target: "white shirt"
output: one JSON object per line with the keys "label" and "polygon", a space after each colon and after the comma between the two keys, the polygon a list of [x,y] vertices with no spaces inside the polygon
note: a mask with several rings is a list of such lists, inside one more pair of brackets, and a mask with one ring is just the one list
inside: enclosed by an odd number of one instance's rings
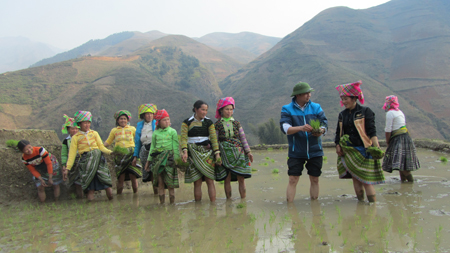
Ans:
{"label": "white shirt", "polygon": [[152,129],[152,122],[144,122],[144,124],[141,133],[141,138],[140,138],[142,145],[146,145],[151,143],[152,139],[153,130]]}
{"label": "white shirt", "polygon": [[385,132],[391,132],[400,128],[406,125],[404,113],[400,110],[396,111],[397,110],[391,110],[386,113],[386,121]]}

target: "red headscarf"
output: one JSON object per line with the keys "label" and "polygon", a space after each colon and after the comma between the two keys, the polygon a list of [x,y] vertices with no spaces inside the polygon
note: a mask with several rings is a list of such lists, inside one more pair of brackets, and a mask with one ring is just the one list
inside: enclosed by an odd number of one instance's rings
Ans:
{"label": "red headscarf", "polygon": [[219,110],[224,107],[231,104],[232,106],[233,104],[233,110],[235,107],[235,102],[233,98],[231,97],[220,98],[219,100],[216,107],[216,113],[215,117],[216,119],[220,119],[221,117]]}
{"label": "red headscarf", "polygon": [[390,95],[385,98],[385,103],[383,107],[383,108],[386,112],[390,110],[394,110],[398,111],[399,109],[398,110],[399,105],[398,101],[398,97],[394,95]]}
{"label": "red headscarf", "polygon": [[169,117],[169,116],[168,112],[164,109],[160,110],[158,110],[155,115],[156,124],[159,124],[159,121],[164,118]]}

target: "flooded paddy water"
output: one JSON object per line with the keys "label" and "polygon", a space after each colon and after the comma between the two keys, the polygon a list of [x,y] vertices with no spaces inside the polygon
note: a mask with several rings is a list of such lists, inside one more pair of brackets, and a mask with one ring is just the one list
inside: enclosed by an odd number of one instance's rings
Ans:
{"label": "flooded paddy water", "polygon": [[[414,173],[415,184],[400,183],[398,173],[386,174],[386,183],[376,186],[377,204],[357,203],[351,180],[339,180],[336,168],[336,155],[333,149],[326,149],[326,157],[320,182],[320,198],[316,201],[309,200],[309,176],[302,176],[297,187],[297,194],[293,205],[286,204],[286,188],[288,180],[286,163],[287,151],[254,151],[255,160],[252,166],[256,170],[251,179],[246,180],[247,197],[244,201],[239,198],[238,183],[232,183],[233,201],[226,201],[222,184],[216,182],[217,200],[213,205],[209,201],[205,183],[203,187],[203,202],[193,203],[193,185],[181,183],[180,189],[176,189],[176,205],[159,205],[159,198],[153,195],[150,185],[139,187],[139,193],[134,195],[129,189],[121,196],[114,195],[114,201],[107,201],[104,192],[97,195],[94,202],[88,203],[84,200],[71,200],[41,204],[30,202],[0,207],[0,252],[300,252],[450,252],[450,201],[450,166],[439,161],[444,154],[423,149],[418,150],[422,169]],[[272,169],[279,169],[279,174],[273,174]]]}

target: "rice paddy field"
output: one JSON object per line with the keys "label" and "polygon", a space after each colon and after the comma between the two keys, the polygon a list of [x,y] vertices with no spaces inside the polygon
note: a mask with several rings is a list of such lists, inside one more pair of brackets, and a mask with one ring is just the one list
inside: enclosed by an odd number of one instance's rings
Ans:
{"label": "rice paddy field", "polygon": [[326,159],[320,179],[320,198],[314,202],[309,199],[309,176],[301,176],[297,190],[297,194],[293,204],[286,204],[285,193],[288,180],[286,163],[287,151],[273,150],[254,152],[253,177],[246,180],[247,197],[244,201],[239,198],[238,183],[232,183],[233,200],[226,201],[222,184],[216,181],[217,203],[210,203],[205,183],[203,187],[203,201],[193,202],[193,185],[181,183],[180,188],[176,190],[176,205],[160,205],[158,196],[154,196],[149,185],[141,186],[137,195],[126,189],[121,196],[114,195],[114,201],[107,201],[104,192],[97,194],[94,202],[88,203],[84,198],[41,204],[34,202],[22,202],[0,207],[0,252],[450,252],[450,180],[450,169],[445,154],[422,149],[417,150],[422,168],[414,173],[415,183],[400,183],[398,173],[385,173],[386,183],[376,186],[377,204],[360,203],[356,199],[351,180],[339,180],[336,168],[336,155],[334,149],[326,149]]}

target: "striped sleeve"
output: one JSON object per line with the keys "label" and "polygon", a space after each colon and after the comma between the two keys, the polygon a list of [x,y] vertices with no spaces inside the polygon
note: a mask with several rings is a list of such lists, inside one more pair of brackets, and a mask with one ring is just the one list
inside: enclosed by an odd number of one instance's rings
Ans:
{"label": "striped sleeve", "polygon": [[44,162],[45,162],[47,169],[48,174],[50,175],[54,174],[53,173],[52,161],[51,161],[49,153],[42,147],[41,147],[39,151],[40,152],[40,156],[42,157]]}
{"label": "striped sleeve", "polygon": [[209,140],[210,140],[212,144],[212,148],[215,154],[216,154],[220,153],[217,138],[216,131],[214,125],[215,124],[211,124],[208,128],[209,134]]}
{"label": "striped sleeve", "polygon": [[188,126],[184,121],[181,126],[181,148],[182,150],[187,149],[188,133]]}
{"label": "striped sleeve", "polygon": [[243,128],[240,125],[239,130],[239,137],[244,149],[245,153],[247,154],[251,152],[251,150],[247,141]]}

